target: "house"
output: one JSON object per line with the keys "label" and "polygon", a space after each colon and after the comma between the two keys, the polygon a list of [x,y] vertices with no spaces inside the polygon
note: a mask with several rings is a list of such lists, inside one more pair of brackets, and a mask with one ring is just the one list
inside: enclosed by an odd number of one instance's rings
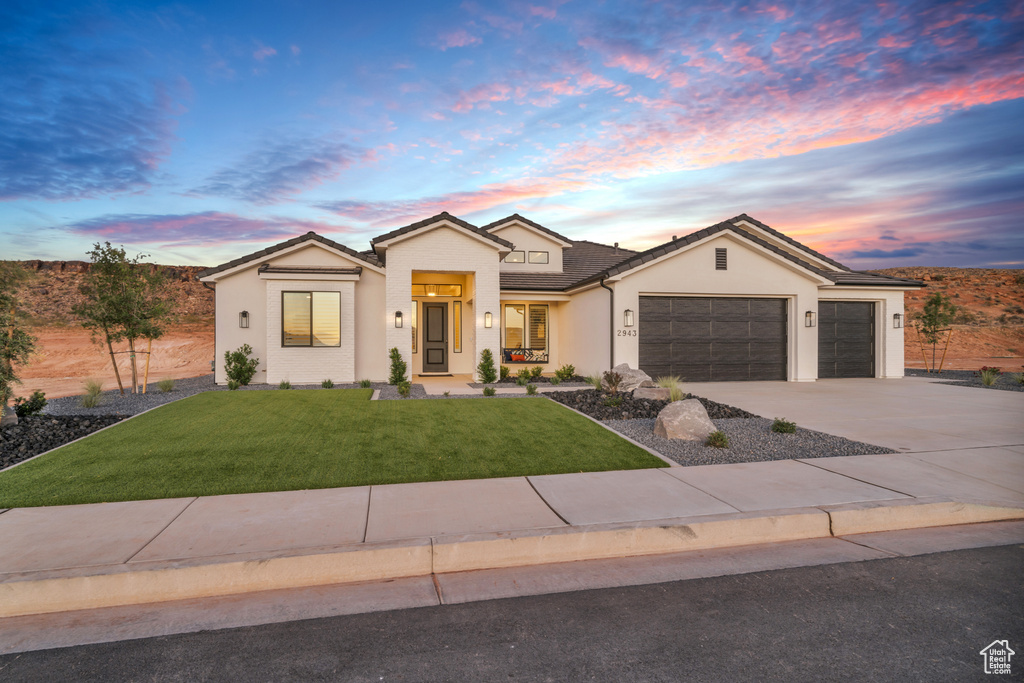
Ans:
{"label": "house", "polygon": [[389,372],[388,350],[397,347],[414,375],[474,373],[483,349],[491,349],[496,361],[512,367],[541,365],[547,372],[572,363],[580,374],[599,372],[623,361],[654,376],[676,375],[687,381],[766,380],[810,381],[836,377],[903,377],[904,292],[923,286],[918,282],[852,270],[744,214],[642,252],[567,237],[517,214],[480,227],[445,212],[373,238],[370,250],[358,251],[311,232],[201,272],[198,277],[216,292],[216,382],[224,383],[223,353],[248,343],[260,361],[257,383],[384,380]]}

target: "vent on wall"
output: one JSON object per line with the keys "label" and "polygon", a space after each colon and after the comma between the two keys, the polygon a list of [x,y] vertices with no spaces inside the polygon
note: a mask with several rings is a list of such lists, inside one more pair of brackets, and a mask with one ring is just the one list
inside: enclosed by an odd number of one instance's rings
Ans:
{"label": "vent on wall", "polygon": [[715,264],[716,270],[727,270],[727,248],[715,248]]}

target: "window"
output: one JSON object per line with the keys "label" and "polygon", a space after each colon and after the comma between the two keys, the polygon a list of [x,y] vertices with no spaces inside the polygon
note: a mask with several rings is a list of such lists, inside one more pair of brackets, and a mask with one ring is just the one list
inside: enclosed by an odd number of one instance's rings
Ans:
{"label": "window", "polygon": [[456,353],[462,353],[462,301],[455,301],[453,304],[453,319],[452,323],[453,329],[453,351]]}
{"label": "window", "polygon": [[508,254],[505,259],[505,262],[510,263],[525,263],[525,253],[521,250],[513,251]]}
{"label": "window", "polygon": [[462,284],[412,284],[412,296],[431,296],[462,297]]}
{"label": "window", "polygon": [[340,347],[340,292],[282,292],[282,347]]}
{"label": "window", "polygon": [[526,306],[522,304],[507,304],[505,307],[505,348],[523,348],[525,339],[524,331]]}
{"label": "window", "polygon": [[716,270],[727,270],[727,248],[715,248],[715,264]]}
{"label": "window", "polygon": [[547,251],[530,251],[528,255],[529,257],[529,263],[534,264],[547,264],[549,261],[549,256]]}
{"label": "window", "polygon": [[548,348],[548,305],[541,305],[505,304],[505,348],[527,348],[533,351],[546,352]]}
{"label": "window", "polygon": [[548,305],[529,305],[529,327],[528,331],[529,343],[529,348],[533,351],[548,351]]}
{"label": "window", "polygon": [[416,301],[411,302],[411,321],[412,343],[412,353],[417,353],[417,315],[418,305]]}

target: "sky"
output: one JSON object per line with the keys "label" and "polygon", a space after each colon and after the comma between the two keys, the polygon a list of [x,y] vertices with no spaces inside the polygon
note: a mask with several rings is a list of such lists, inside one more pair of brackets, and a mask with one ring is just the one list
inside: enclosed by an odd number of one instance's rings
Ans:
{"label": "sky", "polygon": [[311,230],[362,251],[372,237],[445,211],[479,226],[517,212],[566,236],[644,249],[744,212],[856,269],[902,266],[1022,267],[1024,261],[1024,2],[733,2],[528,0],[524,2],[343,2],[63,3],[5,0],[0,10],[0,259],[82,260],[94,242],[109,241],[163,264],[215,265]]}

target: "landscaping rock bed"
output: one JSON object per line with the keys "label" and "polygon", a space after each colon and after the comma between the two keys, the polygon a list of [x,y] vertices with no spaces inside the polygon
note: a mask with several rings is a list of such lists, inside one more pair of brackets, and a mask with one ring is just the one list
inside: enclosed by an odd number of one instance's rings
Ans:
{"label": "landscaping rock bed", "polygon": [[905,376],[930,378],[936,383],[949,385],[1008,391],[1024,391],[1024,385],[1017,383],[1013,377],[1014,373],[1024,371],[1023,369],[1003,367],[1004,372],[997,377],[995,384],[988,386],[983,384],[977,372],[965,370],[944,370],[940,373],[933,372],[929,373],[922,369],[905,369]]}
{"label": "landscaping rock bed", "polygon": [[654,419],[607,420],[604,424],[615,431],[685,466],[737,463],[776,460],[886,453],[896,453],[892,449],[863,443],[816,431],[799,428],[792,435],[771,432],[772,420],[759,417],[742,418],[712,419],[716,427],[728,436],[730,446],[723,449],[706,446],[701,442],[663,439],[654,434]]}
{"label": "landscaping rock bed", "polygon": [[[530,378],[529,384],[546,384],[554,386],[576,387],[585,386],[591,386],[587,378],[575,375],[572,379],[561,382],[556,386],[551,383],[551,377],[546,377],[542,376],[538,378]],[[499,380],[492,384],[485,384],[477,382],[470,383],[469,386],[473,388],[480,389],[488,386],[508,388],[518,386],[516,376],[512,376]]]}
{"label": "landscaping rock bed", "polygon": [[94,415],[62,416],[41,415],[20,418],[18,424],[0,429],[0,470],[29,458],[80,438],[123,420],[125,416],[113,415],[92,416]]}
{"label": "landscaping rock bed", "polygon": [[[552,392],[544,394],[552,399],[598,420],[638,420],[649,419],[653,421],[669,401],[646,399],[634,399],[631,393],[620,393],[616,395],[622,398],[621,404],[614,406],[604,405],[610,398],[608,394],[592,389],[588,390],[565,392]],[[685,398],[696,398],[704,406],[712,420],[733,418],[744,419],[756,418],[757,416],[744,410],[709,400],[698,396],[686,395]]]}

